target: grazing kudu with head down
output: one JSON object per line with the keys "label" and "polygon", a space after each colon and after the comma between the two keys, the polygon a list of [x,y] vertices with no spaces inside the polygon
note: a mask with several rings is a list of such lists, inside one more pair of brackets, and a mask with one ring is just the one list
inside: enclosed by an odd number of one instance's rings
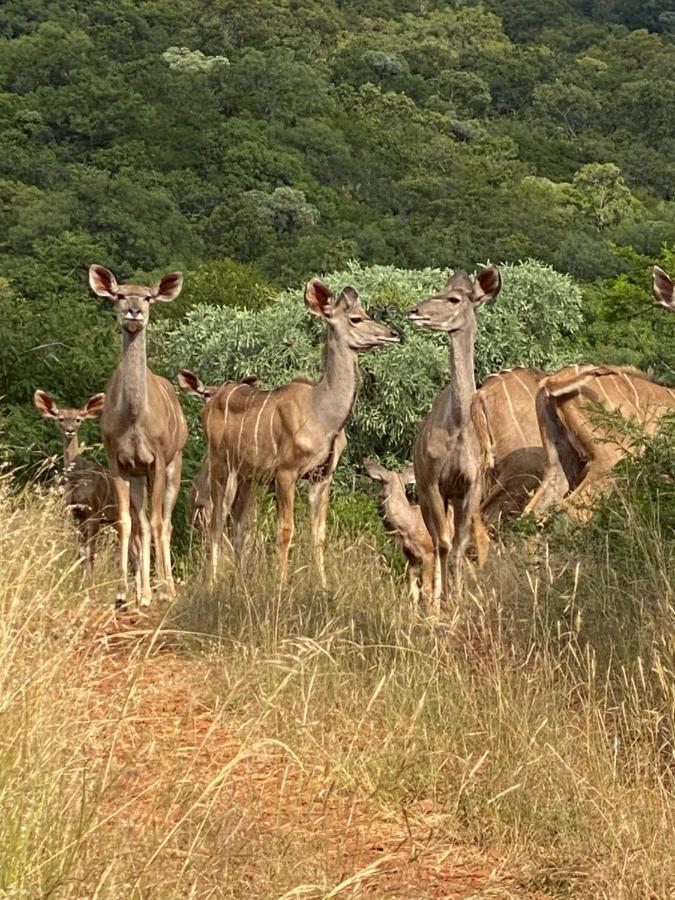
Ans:
{"label": "grazing kudu with head down", "polygon": [[[542,381],[537,399],[538,418],[546,455],[545,474],[541,486],[525,509],[541,518],[555,505],[560,504],[572,517],[583,520],[589,517],[592,502],[611,485],[611,469],[628,451],[626,439],[592,413],[592,405],[638,422],[649,435],[654,433],[662,416],[675,410],[675,390],[655,382],[638,370],[619,367],[567,366]],[[675,283],[659,266],[654,266],[652,290],[660,305],[675,312]],[[587,466],[578,485],[568,483],[561,458],[561,449],[565,439],[572,444]]]}
{"label": "grazing kudu with head down", "polygon": [[430,612],[433,600],[434,558],[433,542],[424,522],[419,505],[409,503],[405,488],[408,483],[414,482],[415,478],[412,465],[400,472],[392,471],[368,459],[363,462],[366,474],[381,485],[380,495],[386,524],[398,541],[406,558],[410,594],[416,607],[420,601],[420,582],[417,568],[421,569],[421,596]]}
{"label": "grazing kudu with head down", "polygon": [[[211,508],[209,469],[209,459],[207,452],[193,481],[189,501],[189,512],[191,525],[206,534],[210,522]],[[190,370],[182,369],[176,378],[180,388],[187,394],[195,397],[206,405],[225,384],[235,383],[254,385],[259,384],[259,377],[255,375],[248,375],[237,381],[229,381],[219,385],[205,385],[199,377]],[[234,498],[228,519],[228,530],[237,555],[240,554],[249,503],[250,491],[246,491],[246,485],[242,483]],[[233,535],[231,526],[234,521],[238,527]]]}
{"label": "grazing kudu with head down", "polygon": [[58,407],[50,395],[40,389],[34,392],[34,404],[43,417],[54,420],[62,434],[64,471],[66,480],[65,503],[71,511],[77,527],[79,551],[81,561],[87,565],[92,576],[96,552],[96,539],[101,528],[106,524],[117,522],[117,504],[113,481],[109,472],[96,462],[82,456],[79,441],[79,430],[83,420],[99,417],[104,405],[105,395],[100,393],[90,398],[83,407],[77,409]]}
{"label": "grazing kudu with head down", "polygon": [[472,529],[479,565],[483,562],[488,546],[487,533],[480,514],[481,492],[481,450],[471,414],[471,406],[476,391],[474,371],[474,349],[476,329],[476,309],[483,303],[496,297],[501,289],[501,279],[497,268],[490,266],[480,271],[473,280],[463,271],[456,272],[440,293],[422,302],[408,313],[410,319],[426,328],[448,332],[450,341],[449,364],[450,383],[437,397],[430,412],[423,421],[414,447],[413,460],[422,515],[433,540],[437,566],[440,570],[440,602],[448,601],[448,565],[451,552],[456,595],[461,593],[462,564]]}
{"label": "grazing kudu with head down", "polygon": [[347,286],[336,299],[327,286],[318,279],[313,279],[306,285],[305,302],[311,312],[322,319],[327,328],[327,337],[324,375],[317,384],[298,379],[273,390],[263,390],[247,385],[225,385],[205,407],[202,418],[209,446],[212,508],[211,529],[211,577],[215,578],[220,543],[223,531],[223,503],[228,477],[246,485],[274,482],[277,501],[277,543],[281,581],[286,579],[290,544],[294,530],[294,500],[297,481],[301,478],[309,479],[310,522],[315,559],[322,585],[326,584],[323,557],[326,518],[332,476],[346,442],[343,429],[355,402],[357,387],[357,356],[359,352],[397,342],[399,336],[388,327],[373,320],[363,307],[356,291]]}
{"label": "grazing kudu with head down", "polygon": [[[536,406],[536,400],[540,383],[547,374],[541,370],[532,368],[515,368],[488,376],[478,389],[472,402],[472,418],[482,452],[483,495],[481,503],[481,513],[485,522],[496,523],[500,518],[521,515],[531,495],[539,487],[545,472],[546,455],[540,432]],[[571,444],[563,440],[564,431],[561,427],[557,442],[569,484],[575,485],[580,477],[583,464]]]}
{"label": "grazing kudu with head down", "polygon": [[[139,602],[144,605],[150,602],[150,538],[154,543],[157,574],[170,597],[175,595],[170,549],[172,528],[171,519],[180,486],[182,450],[187,438],[187,425],[175,392],[169,381],[152,373],[147,367],[145,333],[153,302],[173,300],[181,292],[182,273],[167,274],[152,287],[130,284],[119,285],[109,269],[94,265],[89,270],[90,286],[95,293],[116,303],[118,324],[123,336],[123,357],[106,387],[106,401],[101,420],[103,442],[109,457],[116,490],[119,510],[120,562],[120,583],[116,604],[123,607],[127,598],[127,568],[132,519],[137,523],[141,548],[141,586]],[[146,484],[151,494],[151,519],[149,523],[146,512]]]}
{"label": "grazing kudu with head down", "polygon": [[[612,485],[611,470],[630,450],[630,439],[607,420],[606,413],[615,414],[639,424],[647,434],[655,434],[662,416],[675,410],[675,390],[652,381],[647,375],[636,369],[620,367],[574,365],[566,367],[542,380],[537,399],[537,409],[543,444],[546,452],[546,465],[543,480],[525,510],[541,518],[558,503],[574,518],[584,522],[590,515],[593,502]],[[569,483],[562,456],[571,444],[585,466],[577,485]]]}

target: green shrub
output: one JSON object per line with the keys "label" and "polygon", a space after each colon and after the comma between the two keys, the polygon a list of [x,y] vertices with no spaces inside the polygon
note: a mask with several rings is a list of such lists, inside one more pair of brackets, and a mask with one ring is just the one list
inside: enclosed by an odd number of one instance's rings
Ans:
{"label": "green shrub", "polygon": [[[421,299],[442,287],[449,273],[440,269],[403,270],[388,266],[363,267],[353,262],[347,270],[325,275],[325,280],[335,292],[349,283],[358,289],[370,313],[391,323],[403,336],[400,346],[360,356],[361,389],[348,428],[349,443],[341,476],[344,481],[365,456],[374,455],[395,466],[408,460],[420,420],[447,379],[448,353],[446,337],[411,326],[405,312]],[[163,369],[174,372],[183,367],[195,369],[206,382],[215,383],[251,373],[258,373],[265,387],[275,387],[302,373],[318,379],[322,371],[324,326],[304,308],[301,288],[282,292],[269,305],[257,310],[198,305],[189,311],[181,323],[165,322],[153,331],[153,347]],[[580,324],[581,296],[572,279],[532,260],[502,267],[503,289],[497,303],[481,311],[476,357],[477,377],[511,366],[528,365],[554,370],[572,358],[569,342]]]}

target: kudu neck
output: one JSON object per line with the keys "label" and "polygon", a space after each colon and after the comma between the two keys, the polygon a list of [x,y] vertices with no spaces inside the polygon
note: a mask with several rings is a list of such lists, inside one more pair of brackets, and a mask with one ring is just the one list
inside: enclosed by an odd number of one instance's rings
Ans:
{"label": "kudu neck", "polygon": [[474,369],[474,353],[476,329],[476,319],[472,317],[468,325],[464,328],[449,335],[449,397],[448,412],[453,424],[459,425],[469,420],[471,403],[476,387]]}
{"label": "kudu neck", "polygon": [[382,502],[385,518],[394,526],[398,525],[410,506],[405,490],[402,485],[391,486],[390,484],[383,498]]}
{"label": "kudu neck", "polygon": [[77,434],[72,437],[64,437],[63,442],[63,455],[64,469],[66,472],[70,469],[81,452],[81,448],[79,444],[79,440]]}
{"label": "kudu neck", "polygon": [[147,364],[145,330],[133,333],[123,331],[123,356],[120,365],[122,403],[125,409],[133,416],[140,415],[145,409],[147,402]]}
{"label": "kudu neck", "polygon": [[337,335],[329,328],[326,342],[324,375],[314,389],[315,401],[315,412],[318,418],[325,426],[328,431],[336,432],[342,429],[354,405],[357,387],[357,354]]}

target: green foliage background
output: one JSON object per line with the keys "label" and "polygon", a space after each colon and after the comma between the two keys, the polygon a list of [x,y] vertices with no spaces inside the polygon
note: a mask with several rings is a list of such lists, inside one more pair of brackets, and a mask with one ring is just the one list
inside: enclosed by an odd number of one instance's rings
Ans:
{"label": "green foliage background", "polygon": [[[363,267],[353,262],[343,271],[331,273],[325,279],[335,293],[349,283],[358,290],[371,314],[392,324],[402,336],[401,345],[360,355],[361,390],[348,426],[349,443],[342,474],[344,480],[365,456],[375,455],[396,466],[408,459],[421,415],[427,411],[437,393],[447,382],[448,348],[446,335],[431,333],[410,325],[404,313],[422,298],[439,290],[451,273],[438,269],[402,270],[389,266]],[[323,323],[306,310],[300,289],[281,292],[269,305],[253,310],[211,305],[195,306],[178,323],[167,322],[153,331],[153,349],[167,371],[176,371],[183,366],[196,370],[206,383],[218,383],[252,373],[258,374],[265,387],[276,387],[301,372],[318,379],[323,369]],[[570,279],[535,261],[502,266],[503,289],[495,303],[481,310],[476,365],[479,378],[505,367],[525,364],[554,370],[572,357],[572,342],[581,322],[581,293]]]}
{"label": "green foliage background", "polygon": [[[401,309],[440,281],[446,269],[533,259],[571,275],[581,292],[534,263],[507,269],[503,300],[482,316],[479,372],[538,360],[549,367],[568,359],[631,363],[669,377],[675,322],[649,300],[649,265],[675,268],[675,18],[668,0],[330,0],[142,0],[120,3],[109,0],[7,0],[0,10],[0,435],[4,454],[31,473],[48,452],[59,452],[58,437],[33,412],[30,396],[38,385],[72,405],[103,388],[120,352],[110,309],[87,294],[85,266],[94,261],[107,265],[122,279],[148,280],[177,267],[187,274],[182,298],[153,311],[153,365],[172,378],[178,365],[190,364],[205,377],[227,377],[256,369],[269,385],[304,370],[315,375],[320,361],[320,325],[306,317],[299,297],[305,278],[327,271],[334,286],[352,279],[378,314],[402,327]],[[445,345],[406,331],[402,348],[363,360],[363,386],[352,431],[353,457],[373,449],[390,460],[407,456],[415,423],[444,378]],[[565,297],[576,312],[567,324],[558,315]],[[542,302],[556,283],[556,300]]]}

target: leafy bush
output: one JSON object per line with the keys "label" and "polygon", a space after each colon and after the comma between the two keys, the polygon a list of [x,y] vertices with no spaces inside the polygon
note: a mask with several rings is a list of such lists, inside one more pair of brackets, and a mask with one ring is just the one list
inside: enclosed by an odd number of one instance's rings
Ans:
{"label": "leafy bush", "polygon": [[[349,445],[346,458],[351,469],[366,455],[375,455],[394,465],[408,460],[420,420],[447,379],[448,353],[446,337],[411,326],[405,314],[417,301],[442,287],[450,272],[438,269],[403,270],[388,266],[363,267],[353,262],[347,269],[324,276],[326,281],[335,292],[349,283],[358,289],[370,313],[391,323],[402,335],[401,345],[384,351],[363,354],[360,359],[361,387],[356,407],[348,425]],[[265,387],[276,387],[302,372],[315,379],[321,376],[324,326],[304,308],[301,289],[283,291],[268,305],[258,310],[223,308],[203,304],[192,308],[181,323],[167,322],[153,331],[153,346],[163,369],[174,372],[183,367],[195,369],[206,382],[215,383],[255,372]],[[581,321],[581,294],[571,279],[540,263],[531,261],[501,267],[504,287],[497,303],[481,311],[476,357],[477,377],[511,366],[524,365],[554,369],[566,363],[572,356],[569,344]]]}

